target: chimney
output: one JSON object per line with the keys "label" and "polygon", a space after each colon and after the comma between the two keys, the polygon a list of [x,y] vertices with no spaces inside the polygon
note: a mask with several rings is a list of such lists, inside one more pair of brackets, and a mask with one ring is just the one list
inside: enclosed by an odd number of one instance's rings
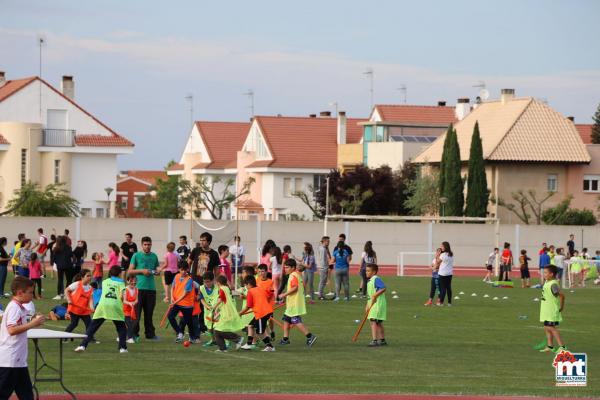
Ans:
{"label": "chimney", "polygon": [[318,116],[315,114],[309,114],[309,117],[311,118],[315,118]]}
{"label": "chimney", "polygon": [[320,112],[319,116],[322,118],[331,117],[331,112],[329,111],[323,111],[321,112]]}
{"label": "chimney", "polygon": [[66,75],[62,77],[61,88],[63,95],[72,100],[74,100],[74,83],[73,76],[66,76]]}
{"label": "chimney", "polygon": [[515,95],[515,90],[513,89],[501,89],[501,103],[504,104],[513,99],[514,99]]}
{"label": "chimney", "polygon": [[460,121],[464,119],[470,112],[471,108],[470,107],[470,99],[468,98],[458,98],[455,110],[455,114],[456,118]]}
{"label": "chimney", "polygon": [[4,71],[0,71],[0,87],[4,86],[6,84],[5,73]]}
{"label": "chimney", "polygon": [[437,106],[441,107],[445,107],[446,105],[446,101],[438,101]]}
{"label": "chimney", "polygon": [[566,118],[572,122],[575,122],[575,117],[573,116],[569,116]]}
{"label": "chimney", "polygon": [[337,141],[338,145],[346,144],[346,133],[347,119],[345,111],[340,111],[338,112],[337,123]]}

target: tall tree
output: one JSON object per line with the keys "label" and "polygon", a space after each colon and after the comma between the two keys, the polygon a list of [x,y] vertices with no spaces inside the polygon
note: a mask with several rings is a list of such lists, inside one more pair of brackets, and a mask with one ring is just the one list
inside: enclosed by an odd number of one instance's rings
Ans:
{"label": "tall tree", "polygon": [[487,186],[487,181],[483,156],[482,143],[479,130],[478,122],[476,122],[474,128],[471,142],[467,186],[467,194],[465,212],[465,216],[470,217],[485,217],[487,214],[487,208],[489,196],[489,192]]}
{"label": "tall tree", "polygon": [[593,117],[594,125],[593,123],[592,130],[591,139],[593,144],[600,144],[600,103]]}
{"label": "tall tree", "polygon": [[440,165],[440,170],[438,179],[439,185],[439,194],[444,193],[445,189],[445,177],[448,166],[447,165],[448,149],[450,145],[452,138],[451,138],[453,130],[453,124],[450,124],[446,133],[444,141],[441,160]]}
{"label": "tall tree", "polygon": [[[434,170],[427,173],[421,172],[417,178],[409,182],[406,192],[407,197],[403,204],[409,211],[409,215],[419,216],[436,215],[439,211],[439,174]],[[427,164],[420,169],[431,169]]]}
{"label": "tall tree", "polygon": [[156,183],[149,188],[149,194],[142,198],[138,210],[143,212],[144,216],[150,218],[163,218],[174,219],[183,218],[184,214],[184,210],[180,201],[180,181],[178,176],[170,175],[165,179],[158,178]]}
{"label": "tall tree", "polygon": [[47,185],[43,190],[37,183],[29,182],[22,186],[21,189],[15,191],[15,195],[7,204],[7,213],[16,216],[40,216],[63,217],[75,217],[80,215],[79,202],[70,196],[69,192],[65,188],[63,183]]}
{"label": "tall tree", "polygon": [[251,185],[255,182],[255,178],[248,178],[242,185],[236,193],[235,182],[235,178],[228,178],[224,179],[219,176],[208,177],[204,176],[198,176],[194,183],[183,179],[180,184],[183,190],[183,203],[194,207],[196,216],[199,216],[200,211],[203,207],[207,210],[213,219],[222,219],[225,211],[239,198],[250,193]]}
{"label": "tall tree", "polygon": [[445,156],[442,156],[444,163],[444,169],[440,171],[440,196],[447,199],[444,212],[445,216],[463,216],[464,197],[463,180],[461,176],[461,167],[460,150],[455,129],[449,129],[445,142],[448,142],[444,150]]}

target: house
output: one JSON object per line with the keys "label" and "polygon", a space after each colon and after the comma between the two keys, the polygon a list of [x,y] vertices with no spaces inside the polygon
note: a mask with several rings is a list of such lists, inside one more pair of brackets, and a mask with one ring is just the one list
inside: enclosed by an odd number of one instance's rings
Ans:
{"label": "house", "polygon": [[167,180],[167,173],[163,170],[131,170],[122,172],[117,176],[116,209],[116,213],[119,218],[143,218],[144,214],[139,209],[141,200],[147,195],[151,194],[151,187],[155,186],[158,179]]}
{"label": "house", "polygon": [[358,165],[364,165],[374,169],[386,164],[394,169],[400,168],[407,161],[413,158],[438,137],[446,131],[450,123],[456,122],[466,114],[465,107],[469,107],[469,99],[460,99],[456,107],[448,107],[444,101],[438,102],[437,106],[403,105],[375,105],[368,121],[360,123],[363,131],[359,141],[340,145],[338,151],[338,168],[343,171],[354,169]]}
{"label": "house", "polygon": [[[193,183],[198,178],[204,178],[209,186],[213,186],[213,194],[218,198],[222,197],[223,192],[236,193],[237,187],[244,183],[237,180],[237,152],[241,149],[250,127],[250,123],[244,122],[226,122],[196,121],[192,128],[179,163],[170,167],[167,173],[171,175],[176,175]],[[208,207],[203,207],[199,210],[193,210],[201,219],[215,219]],[[230,219],[235,216],[235,205],[226,209],[221,218]],[[232,186],[227,184],[232,181]]]}
{"label": "house", "polygon": [[60,91],[38,76],[6,81],[4,72],[0,72],[0,210],[4,210],[16,191],[28,182],[38,183],[42,187],[55,183],[64,183],[71,196],[79,201],[82,215],[89,217],[99,217],[114,216],[114,205],[116,194],[117,155],[132,153],[134,144],[114,131],[75,102],[75,84],[72,76],[63,76]]}
{"label": "house", "polygon": [[[512,192],[534,190],[538,199],[545,197],[550,193],[555,194],[544,204],[544,208],[553,206],[571,194],[577,199],[583,195],[583,171],[587,171],[592,159],[574,123],[543,102],[531,97],[516,98],[513,89],[503,89],[500,99],[481,103],[464,118],[455,125],[461,156],[463,177],[467,174],[471,139],[475,122],[479,123],[488,186],[492,198],[512,201]],[[427,164],[437,168],[441,160],[445,133],[415,158],[415,163]],[[488,211],[491,216],[497,216],[503,221],[514,222],[516,217],[495,202],[489,202]]]}
{"label": "house", "polygon": [[240,219],[280,220],[285,219],[313,219],[313,211],[294,194],[298,192],[306,193],[309,199],[313,200],[313,193],[324,187],[326,175],[338,165],[338,145],[347,143],[358,143],[362,135],[362,129],[359,125],[364,119],[347,118],[344,112],[339,112],[338,118],[332,118],[330,112],[323,112],[319,118],[314,115],[307,117],[258,116],[253,120],[237,159],[238,173],[238,181],[243,181],[251,177],[255,180],[250,195],[239,200]]}

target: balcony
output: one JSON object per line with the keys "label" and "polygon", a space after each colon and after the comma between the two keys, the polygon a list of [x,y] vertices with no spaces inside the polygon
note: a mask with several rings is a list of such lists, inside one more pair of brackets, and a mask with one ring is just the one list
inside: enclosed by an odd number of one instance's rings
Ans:
{"label": "balcony", "polygon": [[75,130],[61,129],[43,129],[43,146],[54,147],[73,147],[75,144]]}

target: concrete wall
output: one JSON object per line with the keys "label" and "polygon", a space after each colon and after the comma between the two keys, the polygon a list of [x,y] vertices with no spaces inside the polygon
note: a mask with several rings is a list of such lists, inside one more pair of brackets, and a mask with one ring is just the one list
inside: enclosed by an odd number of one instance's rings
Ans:
{"label": "concrete wall", "polygon": [[[438,247],[442,241],[449,241],[455,254],[457,265],[481,267],[496,243],[510,242],[515,253],[522,248],[526,249],[533,260],[532,265],[537,266],[537,252],[542,241],[564,247],[570,233],[574,234],[577,248],[587,247],[593,252],[600,247],[600,227],[500,225],[497,236],[495,225],[485,224],[374,223],[370,222],[329,222],[328,233],[334,243],[339,233],[345,233],[356,254],[353,262],[357,262],[365,241],[372,240],[380,263],[384,265],[397,265],[399,252],[424,251]],[[247,260],[254,263],[257,259],[257,249],[268,239],[273,239],[280,246],[291,244],[294,253],[300,254],[304,240],[317,245],[323,233],[323,222],[194,221],[180,220],[138,219],[134,220],[82,218],[78,220],[71,218],[13,218],[1,217],[0,222],[0,236],[6,236],[11,245],[20,231],[36,239],[36,229],[41,226],[49,235],[54,227],[61,234],[65,228],[71,229],[71,237],[86,240],[90,251],[105,251],[110,240],[120,244],[126,232],[131,232],[138,243],[141,236],[148,235],[152,237],[155,251],[162,257],[168,240],[177,241],[178,236],[183,234],[197,241],[202,232],[208,229],[214,236],[213,243],[214,248],[223,243],[231,243],[237,228],[247,251]],[[406,264],[429,265],[430,256],[405,256]]]}
{"label": "concrete wall", "polygon": [[80,154],[74,153],[71,157],[71,182],[75,183],[71,186],[71,195],[79,201],[81,208],[92,208],[92,216],[96,216],[96,208],[102,208],[106,209],[109,207],[106,193],[104,189],[108,187],[114,188],[109,197],[111,202],[115,201],[116,197],[116,177],[118,172],[116,156],[109,154]]}

